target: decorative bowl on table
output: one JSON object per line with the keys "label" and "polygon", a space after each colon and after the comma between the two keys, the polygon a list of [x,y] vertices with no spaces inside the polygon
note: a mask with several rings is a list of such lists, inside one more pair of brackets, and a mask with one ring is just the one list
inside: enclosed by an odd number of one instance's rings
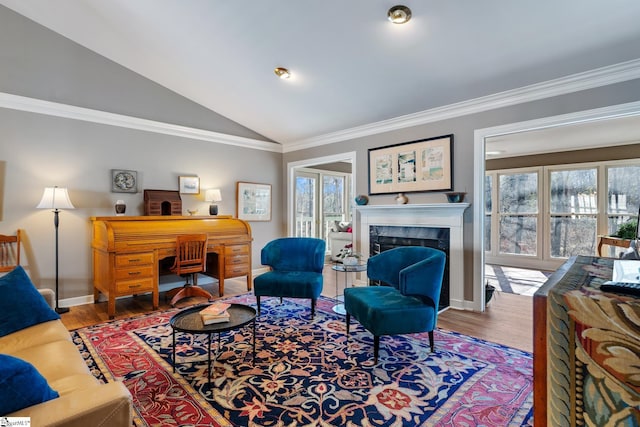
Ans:
{"label": "decorative bowl on table", "polygon": [[358,263],[358,258],[354,256],[345,256],[342,261],[344,266],[350,266],[357,265]]}

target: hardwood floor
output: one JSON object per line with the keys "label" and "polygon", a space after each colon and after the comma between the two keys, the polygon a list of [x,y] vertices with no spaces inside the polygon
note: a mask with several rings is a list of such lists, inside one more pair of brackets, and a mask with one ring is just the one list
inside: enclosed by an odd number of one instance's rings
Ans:
{"label": "hardwood floor", "polygon": [[[533,297],[497,292],[484,313],[450,309],[440,314],[437,327],[456,332],[523,350],[532,353],[533,341]],[[63,323],[70,330],[108,321],[106,302],[71,307],[69,312],[61,315]],[[118,299],[116,305],[116,319],[122,319],[149,312],[152,308],[151,295],[142,295],[134,297]],[[333,298],[342,292],[345,280],[344,273],[339,273],[336,280],[336,273],[329,265],[325,268],[323,296]],[[225,296],[237,295],[247,292],[245,279],[227,279],[225,283]],[[178,306],[182,307],[204,302],[200,297],[181,301]],[[165,310],[171,308],[161,292],[159,310]],[[217,286],[203,285],[202,287],[211,292],[215,297],[218,293]],[[349,286],[355,277],[349,276]]]}

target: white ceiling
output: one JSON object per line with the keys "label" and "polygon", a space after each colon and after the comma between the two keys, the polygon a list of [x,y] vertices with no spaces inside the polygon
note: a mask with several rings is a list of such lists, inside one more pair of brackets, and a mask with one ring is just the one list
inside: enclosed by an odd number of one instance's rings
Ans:
{"label": "white ceiling", "polygon": [[[544,152],[549,153],[594,148],[600,148],[615,145],[640,144],[640,115],[635,115],[573,124],[491,137],[487,139],[485,149],[487,158],[501,158],[530,155]],[[636,155],[640,156],[640,152]]]}
{"label": "white ceiling", "polygon": [[[413,16],[407,25],[394,25],[386,20],[386,11],[397,2],[378,0],[232,0],[0,0],[1,4],[138,73],[246,127],[284,145],[439,107],[634,59],[640,58],[640,1],[636,0],[410,0],[401,2],[412,8]],[[272,69],[277,66],[289,67],[294,76],[286,81],[276,78]]]}

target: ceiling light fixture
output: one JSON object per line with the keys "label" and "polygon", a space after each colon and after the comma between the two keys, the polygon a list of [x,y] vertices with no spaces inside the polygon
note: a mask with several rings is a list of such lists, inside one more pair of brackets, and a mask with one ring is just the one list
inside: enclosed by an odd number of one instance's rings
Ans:
{"label": "ceiling light fixture", "polygon": [[281,67],[277,67],[274,69],[274,73],[280,78],[283,79],[287,79],[291,77],[291,74],[289,70],[285,68]]}
{"label": "ceiling light fixture", "polygon": [[411,10],[407,7],[403,5],[396,5],[389,9],[388,14],[388,18],[392,23],[397,24],[403,24],[409,21],[411,17]]}

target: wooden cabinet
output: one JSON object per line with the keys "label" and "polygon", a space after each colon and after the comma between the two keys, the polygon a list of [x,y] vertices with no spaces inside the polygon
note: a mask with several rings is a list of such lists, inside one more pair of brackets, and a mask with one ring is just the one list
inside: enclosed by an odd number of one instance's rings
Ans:
{"label": "wooden cabinet", "polygon": [[636,425],[640,417],[640,386],[637,380],[640,376],[640,368],[637,362],[640,348],[640,329],[637,315],[640,311],[640,298],[602,291],[599,286],[612,277],[613,258],[578,256],[570,259],[558,269],[534,295],[534,426],[625,425]]}
{"label": "wooden cabinet", "polygon": [[94,301],[98,300],[100,293],[108,298],[108,314],[111,319],[115,316],[115,298],[150,292],[153,296],[153,308],[157,310],[159,303],[158,278],[159,274],[158,261],[175,255],[175,244],[176,236],[182,234],[206,233],[208,237],[207,251],[208,255],[206,274],[218,279],[219,295],[224,295],[224,278],[247,276],[247,290],[251,290],[251,230],[249,224],[244,221],[227,216],[202,217],[152,216],[140,217],[93,217],[93,238],[92,242],[93,264]]}

